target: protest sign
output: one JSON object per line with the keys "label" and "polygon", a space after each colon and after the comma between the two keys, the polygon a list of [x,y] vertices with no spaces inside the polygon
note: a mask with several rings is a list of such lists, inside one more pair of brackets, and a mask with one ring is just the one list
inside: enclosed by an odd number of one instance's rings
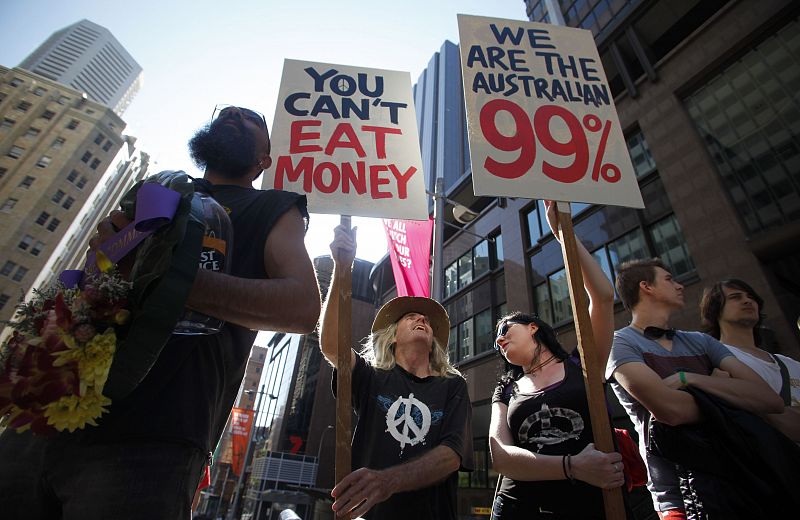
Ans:
{"label": "protest sign", "polygon": [[409,73],[402,72],[300,61],[286,59],[272,131],[272,164],[265,174],[262,189],[283,189],[307,195],[310,212],[363,216],[428,220],[428,208],[416,120]]}
{"label": "protest sign", "polygon": [[476,195],[522,197],[625,206],[643,208],[643,203],[609,87],[591,31],[546,24],[462,15],[458,15],[461,56],[474,191]]}
{"label": "protest sign", "polygon": [[434,223],[433,218],[426,221],[410,221],[394,219],[383,219],[384,229],[386,233],[393,273],[397,289],[397,296],[407,296],[430,297],[430,253],[433,227]]}

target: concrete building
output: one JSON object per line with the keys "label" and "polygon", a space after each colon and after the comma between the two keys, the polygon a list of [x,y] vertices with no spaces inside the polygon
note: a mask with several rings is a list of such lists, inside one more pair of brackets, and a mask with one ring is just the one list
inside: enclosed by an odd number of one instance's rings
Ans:
{"label": "concrete building", "polygon": [[10,69],[0,66],[0,215],[0,320],[8,320],[13,314],[15,304],[29,289],[106,170],[114,159],[124,142],[121,132],[126,124],[111,109],[87,99],[83,93],[18,68]]}
{"label": "concrete building", "polygon": [[54,33],[21,63],[19,67],[49,79],[69,86],[88,95],[89,99],[113,109],[118,115],[122,115],[142,85],[142,68],[113,35],[109,30],[88,20],[84,19]]}
{"label": "concrete building", "polygon": [[73,222],[69,225],[60,242],[33,282],[32,287],[39,287],[54,281],[61,272],[68,269],[83,269],[90,238],[95,234],[98,223],[113,210],[118,209],[121,198],[134,184],[149,174],[150,156],[137,147],[135,137],[122,135],[123,144],[110,166],[88,198]]}

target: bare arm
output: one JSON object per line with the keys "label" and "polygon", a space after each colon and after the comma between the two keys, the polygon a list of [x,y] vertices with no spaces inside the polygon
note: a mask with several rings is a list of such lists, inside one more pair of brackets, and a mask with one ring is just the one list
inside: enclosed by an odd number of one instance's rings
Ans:
{"label": "bare arm", "polygon": [[[507,406],[502,403],[493,403],[490,427],[490,449],[493,469],[509,478],[520,481],[566,480],[562,456],[557,456],[536,454],[523,448],[514,445],[513,438],[508,428],[507,417]],[[616,464],[623,459],[618,452],[606,453],[594,449],[594,445],[590,443],[578,454],[571,457],[571,464],[573,477],[598,487],[609,488],[620,486],[625,482],[621,466]]]}
{"label": "bare arm", "polygon": [[[340,225],[334,229],[334,239],[330,246],[334,267],[330,286],[323,310],[323,317],[320,324],[320,347],[324,356],[333,366],[337,366],[338,344],[338,295],[339,291],[338,274],[341,269],[352,269],[352,267],[356,252],[355,228],[349,233],[346,227]],[[355,354],[351,349],[351,367],[355,368]]]}
{"label": "bare arm", "polygon": [[[605,366],[609,356],[612,344],[614,331],[614,290],[610,281],[598,263],[581,242],[576,240],[580,265],[585,288],[590,300],[589,309],[590,319],[594,335],[596,351],[600,365]],[[545,201],[548,222],[554,235],[558,238],[558,218],[555,204],[551,201]]]}
{"label": "bare arm", "polygon": [[[631,362],[620,366],[615,372],[615,378],[628,392],[653,414],[654,419],[671,426],[698,422],[702,418],[693,396],[679,389],[681,385],[678,373],[663,379],[643,362]],[[730,355],[721,361],[721,368],[730,367],[735,371],[729,379],[686,372],[684,374],[687,383],[724,399],[733,405],[755,413],[771,413],[781,409],[777,404],[783,405],[779,398],[754,372]]]}
{"label": "bare arm", "polygon": [[614,377],[621,386],[649,411],[657,421],[670,425],[694,423],[700,421],[700,412],[692,396],[686,392],[671,387],[654,371],[642,362],[629,362],[618,367],[614,373]]}
{"label": "bare arm", "polygon": [[254,330],[274,330],[305,333],[313,331],[319,317],[320,307],[319,291],[312,265],[303,241],[304,233],[304,223],[298,208],[292,208],[279,218],[269,235],[264,248],[264,260],[269,279],[246,279],[200,269],[191,290],[187,304],[190,308]]}
{"label": "bare arm", "polygon": [[[731,377],[717,377],[713,375],[705,375],[693,373],[684,373],[687,386],[693,386],[722,399],[734,406],[756,414],[768,414],[781,413],[784,408],[783,401],[758,374],[734,356],[727,356],[720,363],[720,369],[728,373]],[[669,384],[675,386],[680,377],[675,373],[664,380]]]}
{"label": "bare arm", "polygon": [[444,480],[460,467],[460,457],[453,449],[444,445],[439,445],[422,455],[406,463],[379,470],[361,468],[353,472],[336,485],[330,494],[336,499],[332,507],[337,516],[357,517],[363,515],[376,504],[384,501],[394,494],[428,487]]}

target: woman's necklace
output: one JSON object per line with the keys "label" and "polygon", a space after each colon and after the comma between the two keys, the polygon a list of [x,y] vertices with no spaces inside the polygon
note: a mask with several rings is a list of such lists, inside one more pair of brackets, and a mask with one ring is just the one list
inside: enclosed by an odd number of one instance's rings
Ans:
{"label": "woman's necklace", "polygon": [[535,373],[551,362],[557,358],[552,354],[551,357],[545,361],[540,363],[534,367],[527,371],[523,369],[524,375],[531,375],[532,377],[536,377]]}

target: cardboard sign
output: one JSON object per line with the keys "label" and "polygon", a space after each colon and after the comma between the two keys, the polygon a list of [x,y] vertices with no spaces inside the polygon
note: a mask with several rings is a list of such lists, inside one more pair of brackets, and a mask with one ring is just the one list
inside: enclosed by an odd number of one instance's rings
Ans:
{"label": "cardboard sign", "polygon": [[309,211],[318,213],[428,220],[428,209],[410,77],[409,73],[293,60],[285,60],[278,101],[272,131],[272,165],[265,173],[262,189],[283,189],[307,195]]}
{"label": "cardboard sign", "polygon": [[605,74],[591,32],[586,30],[536,23],[462,15],[458,15],[461,56],[474,191],[476,195],[522,197],[626,206],[642,208],[643,202]]}

